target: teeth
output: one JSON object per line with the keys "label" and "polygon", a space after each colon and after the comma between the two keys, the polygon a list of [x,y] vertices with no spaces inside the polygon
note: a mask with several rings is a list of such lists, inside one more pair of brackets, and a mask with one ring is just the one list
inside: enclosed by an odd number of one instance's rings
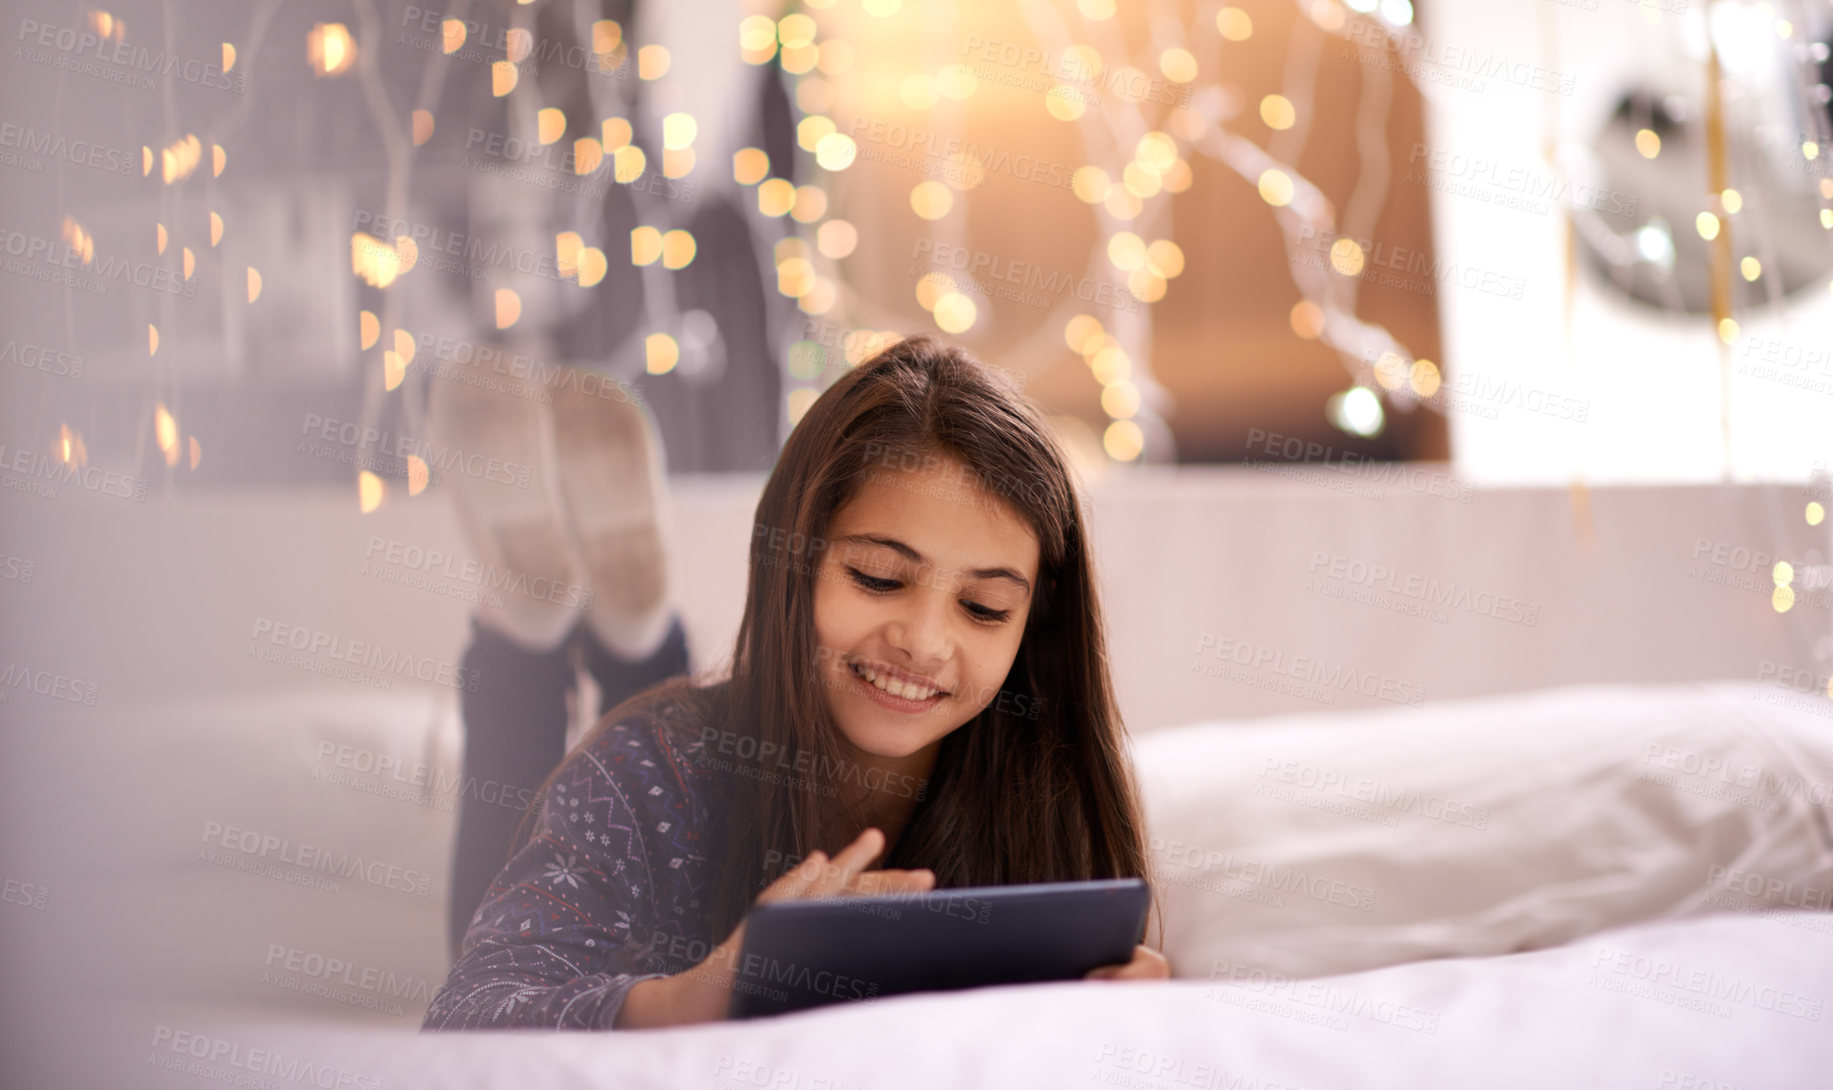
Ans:
{"label": "teeth", "polygon": [[932,698],[940,690],[907,682],[895,677],[883,676],[864,663],[854,662],[853,667],[856,674],[883,691],[900,698],[920,701]]}

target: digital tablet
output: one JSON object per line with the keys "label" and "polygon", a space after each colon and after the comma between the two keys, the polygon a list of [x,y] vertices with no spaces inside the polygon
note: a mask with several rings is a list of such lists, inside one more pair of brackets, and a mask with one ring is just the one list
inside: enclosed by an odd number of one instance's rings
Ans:
{"label": "digital tablet", "polygon": [[727,1017],[738,1019],[783,1013],[824,1005],[920,991],[953,990],[991,985],[1078,979],[1094,967],[1130,962],[1134,946],[1143,938],[1149,895],[1143,879],[1120,879],[946,889],[920,894],[895,894],[765,903],[749,911]]}

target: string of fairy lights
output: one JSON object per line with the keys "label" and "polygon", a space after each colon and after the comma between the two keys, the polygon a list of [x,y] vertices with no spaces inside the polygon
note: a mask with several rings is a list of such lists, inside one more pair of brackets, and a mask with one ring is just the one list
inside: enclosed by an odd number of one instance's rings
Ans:
{"label": "string of fairy lights", "polygon": [[[1300,62],[1287,66],[1296,88],[1263,97],[1257,114],[1274,136],[1267,149],[1228,128],[1218,106],[1227,53],[1254,38],[1253,18],[1240,6],[1216,8],[1213,31],[1175,19],[1154,19],[1148,57],[1131,57],[1119,30],[1115,0],[1075,0],[1076,28],[1051,4],[1020,5],[1037,40],[1050,54],[1056,81],[1041,98],[1042,115],[1077,127],[1089,161],[1075,168],[1071,189],[1092,211],[1104,244],[1090,256],[1090,277],[1121,277],[1130,296],[1148,306],[1162,299],[1187,262],[1171,227],[1171,198],[1193,184],[1193,158],[1213,160],[1248,179],[1278,219],[1295,254],[1303,237],[1331,239],[1328,264],[1288,261],[1302,298],[1289,315],[1294,334],[1335,348],[1356,382],[1330,400],[1328,414],[1343,430],[1370,436],[1382,428],[1385,404],[1408,410],[1431,399],[1442,383],[1436,363],[1413,355],[1386,328],[1356,316],[1355,293],[1367,257],[1361,245],[1378,217],[1388,184],[1384,133],[1392,74],[1387,66],[1363,66],[1365,89],[1358,126],[1363,168],[1339,231],[1332,202],[1291,164],[1303,149],[1320,36],[1294,33],[1289,47]],[[1161,415],[1170,398],[1150,372],[1152,322],[1131,308],[1089,314],[1069,300],[1041,323],[1040,333],[1000,353],[1019,372],[1049,365],[1066,343],[1102,388],[1103,449],[1116,462],[1171,457],[1169,435]],[[821,63],[821,51],[846,44],[838,37],[824,40],[811,11],[776,19],[752,14],[740,26],[745,59],[764,64],[781,50],[783,70],[795,78],[799,143],[826,170],[844,169],[858,154],[854,144],[822,110],[830,101],[860,98],[845,82],[846,65]],[[840,310],[863,318],[845,344],[848,364],[864,357],[896,332],[874,328],[893,308],[850,290],[843,272],[812,266],[806,240],[792,237],[779,247],[779,288],[813,315],[833,310],[838,282]],[[916,282],[916,299],[943,333],[969,334],[980,319],[974,297],[986,295],[970,275],[937,270]],[[1312,27],[1342,37],[1351,17],[1374,19],[1396,39],[1412,32],[1409,0],[1322,0],[1299,6]],[[970,66],[954,62],[903,77],[899,99],[915,111],[974,97],[978,82]],[[954,192],[978,187],[985,167],[969,153],[959,174],[911,186],[909,209],[923,221],[944,220],[958,205]],[[790,419],[818,393],[824,357],[816,345],[791,354]],[[829,223],[818,229],[814,251],[836,264],[851,252],[857,236],[851,227]],[[1146,84],[1150,70],[1189,93],[1175,106],[1131,90]],[[780,216],[790,204],[789,191],[759,191],[760,212]],[[899,0],[872,0],[862,5],[866,15],[889,18],[900,10]],[[761,180],[761,163],[737,175],[747,185]],[[1198,54],[1220,58],[1206,72]],[[809,3],[814,12],[834,6],[834,0]]]}
{"label": "string of fairy lights", "polygon": [[[1288,38],[1283,86],[1238,123],[1223,106],[1230,51],[1257,46],[1254,18],[1238,5],[1211,6],[1199,21],[1153,16],[1143,56],[1129,51],[1114,0],[1020,4],[1035,39],[1050,55],[1054,83],[1037,101],[1038,121],[1074,126],[1087,160],[1075,168],[1070,188],[1095,218],[1101,243],[1088,257],[1088,276],[1119,279],[1142,307],[1101,310],[1067,299],[1002,359],[1018,373],[1050,366],[1067,346],[1102,387],[1102,448],[1116,463],[1169,458],[1168,395],[1151,374],[1151,310],[1187,266],[1171,222],[1172,197],[1190,189],[1199,163],[1214,163],[1250,182],[1283,231],[1298,299],[1287,319],[1293,336],[1331,347],[1353,380],[1327,407],[1338,428],[1364,436],[1380,431],[1387,411],[1444,410],[1441,369],[1357,312],[1357,290],[1389,181],[1385,133],[1395,65],[1363,63],[1355,133],[1361,171],[1341,210],[1295,166],[1309,138],[1319,51],[1326,39],[1409,56],[1420,44],[1410,0],[1293,0],[1299,19]],[[727,164],[700,161],[700,120],[683,111],[662,117],[659,164],[637,145],[623,79],[587,78],[594,124],[571,144],[571,171],[629,185],[641,222],[628,236],[628,261],[643,272],[645,324],[604,355],[632,354],[649,375],[668,374],[683,360],[682,328],[669,275],[693,264],[698,244],[639,183],[657,174],[671,180],[729,169],[757,222],[779,225],[768,257],[777,292],[845,331],[836,347],[785,336],[783,423],[792,427],[834,375],[897,336],[904,303],[871,297],[847,274],[861,231],[841,214],[859,147],[834,116],[860,97],[861,60],[834,8],[855,0],[805,0],[798,11],[751,11],[728,30],[743,63],[780,69],[796,108],[797,164],[773,163],[762,147],[741,147]],[[562,108],[541,103],[535,80],[521,78],[536,44],[532,0],[521,0],[499,41],[467,43],[467,0],[453,0],[410,110],[397,114],[377,75],[383,37],[373,0],[353,0],[356,24],[317,22],[302,44],[315,77],[358,79],[387,163],[387,223],[404,223],[414,152],[431,138],[449,60],[467,47],[501,49],[488,71],[493,95],[509,100],[510,135],[533,146],[557,145],[572,127]],[[354,335],[367,363],[364,416],[370,426],[398,391],[411,422],[422,416],[422,384],[408,383],[416,351],[394,288],[420,260],[413,237],[351,233],[351,273],[367,292]],[[1722,346],[1739,339],[1728,278],[1757,282],[1765,270],[1754,253],[1732,261],[1743,197],[1731,178],[1716,97],[1735,90],[1712,50],[1705,128],[1710,172],[1693,229],[1715,247],[1713,321]],[[662,43],[632,43],[618,21],[594,17],[592,0],[538,0],[572,4],[577,37],[590,45],[589,74],[668,80],[673,58]],[[220,179],[230,163],[224,143],[187,132],[158,147],[143,145],[141,169],[175,195],[195,178]],[[971,337],[985,323],[972,275],[939,269],[916,280],[915,300],[941,333]],[[900,74],[897,95],[907,108],[959,118],[980,89],[973,67],[956,61]],[[593,234],[597,218],[583,198],[574,205],[582,226],[554,235],[555,268],[573,289],[594,288],[625,249]],[[983,183],[986,165],[970,156],[947,178],[912,185],[906,207],[925,230],[961,231],[965,193]],[[1589,209],[1570,208],[1568,221],[1612,260],[1673,266],[1667,224],[1647,224],[1620,238]],[[202,444],[179,425],[168,378],[160,378],[148,419],[152,441],[169,470],[199,467]],[[219,210],[208,211],[208,241],[185,234],[170,198],[154,230],[157,249],[189,281],[199,274],[195,246],[217,247],[228,229]],[[263,0],[244,45],[221,43],[221,71],[247,79],[279,0]],[[1805,62],[1826,60],[1826,45],[1801,41],[1797,91],[1818,108],[1829,96]],[[96,239],[74,216],[63,216],[61,239],[85,267],[95,260]],[[494,327],[509,331],[523,319],[523,299],[512,286],[492,293]],[[388,481],[364,468],[356,477],[359,509],[373,512],[388,496]],[[79,465],[87,456],[81,432],[63,423],[53,443],[56,457]],[[125,41],[129,28],[108,11],[90,10],[86,26],[103,41]],[[930,17],[898,0],[857,0],[865,18]],[[1150,71],[1185,92],[1174,105],[1133,91]],[[1795,568],[1776,564],[1774,609],[1792,608]],[[1749,5],[1785,40],[1801,36],[1798,27],[1768,4]],[[263,276],[253,264],[238,270],[247,307],[259,305]],[[425,461],[407,456],[406,493],[418,496],[430,481]],[[1636,151],[1651,161],[1661,154],[1660,136],[1645,124],[1633,134]],[[1833,181],[1820,180],[1820,226],[1833,231]],[[158,359],[168,308],[146,328],[148,358]],[[1297,260],[1304,239],[1329,240],[1325,262]],[[1797,149],[1811,163],[1833,137],[1814,132]],[[1680,17],[1644,0],[1640,11],[1651,22]],[[1826,510],[1817,500],[1804,509],[1807,523],[1820,526]],[[253,93],[246,97],[225,132],[247,120]],[[1402,67],[1428,101],[1439,90]],[[172,114],[167,71],[167,131],[180,131]]]}
{"label": "string of fairy lights", "polygon": [[[1096,214],[1105,258],[1140,303],[1157,303],[1186,263],[1170,229],[1170,197],[1192,185],[1192,157],[1215,161],[1250,182],[1279,221],[1289,250],[1287,266],[1301,295],[1288,316],[1293,335],[1332,347],[1354,381],[1326,406],[1331,420],[1346,432],[1367,436],[1381,431],[1387,409],[1445,411],[1442,370],[1432,360],[1414,355],[1385,327],[1357,315],[1356,290],[1370,258],[1359,239],[1371,238],[1390,185],[1385,134],[1395,66],[1365,63],[1355,128],[1361,170],[1338,221],[1336,206],[1294,166],[1305,145],[1319,45],[1329,35],[1355,47],[1418,56],[1420,43],[1411,0],[1294,0],[1304,22],[1319,33],[1290,35],[1286,87],[1259,100],[1257,117],[1273,135],[1265,146],[1229,129],[1215,108],[1227,47],[1248,43],[1256,30],[1247,10],[1227,4],[1214,11],[1215,40],[1199,40],[1197,28],[1177,19],[1153,19],[1149,62],[1130,57],[1115,26],[1116,0],[1076,0],[1079,36],[1051,4],[1021,5],[1036,38],[1059,61],[1050,68],[1064,77],[1042,98],[1043,111],[1056,121],[1078,124],[1091,161],[1075,169],[1072,189]],[[1150,374],[1150,322],[1079,313],[1047,319],[1103,387],[1104,450],[1116,462],[1137,460],[1164,425],[1155,411],[1169,400]],[[818,43],[822,27],[806,12],[776,20],[753,14],[740,27],[747,61],[763,64],[781,47],[784,71],[798,77],[799,143],[827,171],[843,170],[858,150],[821,109],[838,93],[825,77],[844,76],[846,64],[815,66],[840,39]],[[1719,240],[1718,280],[1729,277],[1729,219],[1742,209],[1742,198],[1726,180],[1723,140],[1708,130],[1711,187],[1694,226],[1703,240]],[[943,332],[961,335],[976,326],[975,286],[956,273],[933,272],[917,281],[917,300]],[[792,237],[779,247],[779,288],[812,314],[827,314],[837,300],[802,239]],[[968,66],[953,64],[904,77],[899,96],[913,110],[973,97],[977,80]],[[979,184],[971,157],[960,180],[918,182],[910,191],[910,210],[926,222],[948,217],[956,204],[950,185],[965,191]],[[1148,63],[1172,83],[1193,88],[1192,105],[1167,108],[1151,120],[1146,96],[1126,94]],[[790,377],[808,383],[789,392],[791,422],[818,392],[820,351],[806,351]],[[817,229],[818,253],[836,263],[850,254],[858,234],[845,221],[829,221]],[[760,211],[773,216],[794,208],[799,222],[816,222],[825,203],[792,201],[787,188],[769,196],[760,188]],[[1779,560],[1773,569],[1772,608],[1787,613],[1796,602],[1796,566]],[[1739,338],[1728,289],[1714,290],[1714,326],[1723,347]],[[864,327],[847,344],[847,363],[855,362],[897,334]],[[1001,356],[1024,371],[1055,349],[1034,339]],[[1330,240],[1327,264],[1297,260],[1305,238]],[[1634,135],[1639,154],[1651,159],[1660,154],[1657,134],[1644,127]],[[866,14],[888,18],[899,10],[900,0],[864,0]],[[1747,255],[1735,267],[1747,282],[1761,277],[1761,260]],[[881,309],[848,293],[844,275],[832,273],[850,309]],[[1822,525],[1826,508],[1812,499],[1802,511],[1808,526]],[[1722,95],[1725,79],[1710,49],[1712,96]],[[1825,137],[1813,136],[1800,145],[1803,159],[1814,161]],[[1198,51],[1223,57],[1205,83]],[[1789,19],[1775,18],[1775,32],[1785,40],[1797,33]],[[1825,45],[1802,43],[1803,56],[1825,61]],[[1664,17],[1659,5],[1644,2],[1639,10],[1652,23]],[[1114,94],[1089,95],[1105,73]],[[1828,100],[1825,85],[1806,92],[1818,106]],[[737,179],[759,183],[761,160]],[[1833,209],[1822,205],[1820,224],[1833,230]],[[1436,86],[1415,78],[1416,89],[1431,99]],[[1833,201],[1833,181],[1821,180],[1821,196]],[[1650,249],[1646,226],[1637,235],[1638,250]],[[1729,435],[1729,382],[1721,408]],[[836,0],[818,0],[809,8],[830,9]]]}

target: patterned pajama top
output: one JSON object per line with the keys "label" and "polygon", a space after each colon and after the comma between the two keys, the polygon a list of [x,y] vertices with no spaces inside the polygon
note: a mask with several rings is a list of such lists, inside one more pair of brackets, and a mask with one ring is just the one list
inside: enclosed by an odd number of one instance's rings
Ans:
{"label": "patterned pajama top", "polygon": [[531,837],[498,874],[471,921],[458,958],[424,1018],[423,1029],[522,1027],[610,1029],[631,987],[642,980],[680,973],[700,962],[723,937],[708,934],[714,874],[710,859],[730,796],[723,789],[730,780],[705,762],[701,743],[683,744],[650,715],[612,725],[566,759],[541,804]]}

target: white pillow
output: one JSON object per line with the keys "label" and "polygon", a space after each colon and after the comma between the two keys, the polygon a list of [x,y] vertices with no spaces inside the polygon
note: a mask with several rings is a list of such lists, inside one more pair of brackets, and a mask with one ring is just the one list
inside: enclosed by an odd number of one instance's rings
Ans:
{"label": "white pillow", "polygon": [[446,902],[454,826],[459,748],[456,694],[406,687],[392,691],[328,684],[279,691],[44,710],[36,731],[18,741],[33,776],[21,782],[22,811],[57,815],[41,823],[9,870],[50,888],[50,905],[66,935],[83,935],[81,948],[59,952],[60,973],[107,981],[110,993],[230,1002],[244,1008],[285,1009],[307,1017],[414,1026],[447,973]]}
{"label": "white pillow", "polygon": [[1642,920],[1766,906],[1827,907],[1833,902],[1833,721],[1833,703],[1740,681],[1660,686],[1583,686],[1399,708],[1212,723],[1154,732],[1134,742],[1168,955],[1176,977],[1199,978],[1244,967],[1298,978],[1358,971],[1422,958],[1510,953],[1556,945],[1601,929]]}

